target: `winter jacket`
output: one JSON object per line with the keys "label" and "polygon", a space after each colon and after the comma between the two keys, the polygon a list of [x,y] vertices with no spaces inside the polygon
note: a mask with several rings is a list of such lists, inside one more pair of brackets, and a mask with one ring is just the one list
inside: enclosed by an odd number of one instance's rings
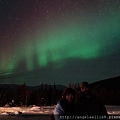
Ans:
{"label": "winter jacket", "polygon": [[76,107],[74,103],[75,102],[71,102],[71,103],[66,100],[63,99],[59,101],[56,106],[53,112],[55,117],[55,120],[64,120],[66,119],[61,117],[74,115],[76,114]]}
{"label": "winter jacket", "polygon": [[79,116],[80,115],[106,115],[107,116],[108,115],[105,107],[101,100],[101,99],[94,95],[90,93],[86,94],[82,93],[78,99],[76,103],[77,108]]}
{"label": "winter jacket", "polygon": [[64,114],[64,110],[63,110],[61,105],[60,102],[61,101],[59,101],[56,106],[53,112],[55,119],[56,120],[60,120],[60,115]]}

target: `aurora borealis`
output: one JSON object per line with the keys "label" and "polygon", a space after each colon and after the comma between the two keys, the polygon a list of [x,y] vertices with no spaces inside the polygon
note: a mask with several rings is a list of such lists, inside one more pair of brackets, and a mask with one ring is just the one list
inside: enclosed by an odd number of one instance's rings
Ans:
{"label": "aurora borealis", "polygon": [[104,79],[120,75],[120,0],[0,0],[0,77],[0,83],[15,83],[20,84],[24,82],[29,85],[37,85],[42,82],[52,84],[54,83],[67,85],[71,82],[72,83],[77,83],[83,81],[93,82]]}

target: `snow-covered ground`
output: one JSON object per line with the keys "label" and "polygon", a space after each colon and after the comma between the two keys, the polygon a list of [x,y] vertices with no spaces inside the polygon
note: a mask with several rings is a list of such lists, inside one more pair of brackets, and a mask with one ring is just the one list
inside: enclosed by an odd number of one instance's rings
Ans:
{"label": "snow-covered ground", "polygon": [[[0,107],[0,115],[21,115],[19,114],[28,115],[37,115],[35,114],[40,115],[50,115],[52,112],[55,106],[34,106],[30,107]],[[109,115],[118,115],[119,114],[120,116],[120,106],[106,106],[106,108],[108,112]]]}
{"label": "snow-covered ground", "polygon": [[47,115],[51,114],[55,106],[40,106],[42,107],[38,106],[34,106],[32,107],[0,107],[0,115],[17,115],[22,114],[27,115],[31,114],[29,115],[33,114],[31,115],[38,114]]}
{"label": "snow-covered ground", "polygon": [[111,106],[107,105],[106,108],[109,115],[120,115],[120,106]]}

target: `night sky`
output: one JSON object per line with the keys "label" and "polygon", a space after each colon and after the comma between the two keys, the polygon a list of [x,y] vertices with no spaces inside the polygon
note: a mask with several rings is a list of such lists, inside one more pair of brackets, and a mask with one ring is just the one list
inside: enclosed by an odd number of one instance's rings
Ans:
{"label": "night sky", "polygon": [[43,83],[54,84],[54,82],[57,84],[67,85],[71,82],[72,83],[79,83],[83,81],[93,82],[113,77],[120,76],[120,0],[0,0],[0,83],[4,84],[5,83],[20,84],[25,83],[28,85],[40,85],[43,81]]}

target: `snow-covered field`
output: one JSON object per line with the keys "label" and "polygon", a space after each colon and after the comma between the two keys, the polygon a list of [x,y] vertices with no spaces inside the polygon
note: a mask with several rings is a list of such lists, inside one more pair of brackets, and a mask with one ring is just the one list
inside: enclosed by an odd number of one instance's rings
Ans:
{"label": "snow-covered field", "polygon": [[120,106],[108,106],[110,105],[106,106],[107,111],[109,115],[120,115]]}
{"label": "snow-covered field", "polygon": [[[12,119],[17,120],[48,120],[55,106],[34,106],[30,107],[0,107],[0,120],[14,120]],[[108,112],[109,115],[120,115],[120,106],[106,106],[106,108]],[[120,117],[119,118],[120,120]]]}
{"label": "snow-covered field", "polygon": [[42,107],[38,106],[34,106],[32,107],[0,107],[0,115],[21,115],[19,114],[26,115],[33,115],[37,114],[46,115],[50,115],[52,112],[55,106],[42,106],[44,107],[40,106]]}
{"label": "snow-covered field", "polygon": [[46,106],[42,107],[36,106],[32,106],[34,107],[0,107],[0,120],[49,120],[49,116],[50,116],[55,106]]}
{"label": "snow-covered field", "polygon": [[[33,114],[31,115],[37,114],[46,115],[50,115],[52,112],[55,106],[33,106],[31,107],[0,107],[0,115],[17,115],[22,114],[26,115]],[[120,114],[120,106],[106,106],[106,108],[108,112],[108,114],[110,114],[111,116],[111,114],[115,115]]]}

